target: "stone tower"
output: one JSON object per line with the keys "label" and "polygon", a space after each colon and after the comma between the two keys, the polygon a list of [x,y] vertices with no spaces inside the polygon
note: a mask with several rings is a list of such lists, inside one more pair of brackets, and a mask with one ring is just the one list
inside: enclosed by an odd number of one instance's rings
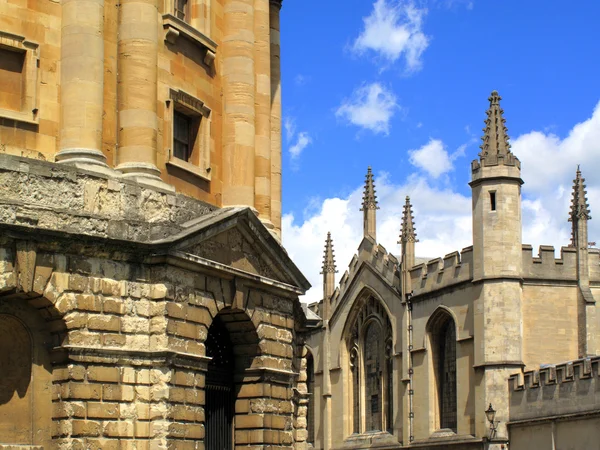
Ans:
{"label": "stone tower", "polygon": [[[507,378],[509,373],[522,365],[522,320],[521,307],[522,289],[521,285],[522,265],[521,184],[520,162],[510,150],[509,139],[498,92],[494,91],[490,95],[479,160],[472,161],[472,182],[473,252],[473,282],[479,285],[480,292],[475,305],[475,366],[482,379],[476,394],[476,409],[485,410],[490,403],[499,411],[508,411],[508,390],[498,388],[498,380]],[[477,414],[477,431],[482,433],[488,425],[483,414]],[[498,437],[505,435],[506,430],[498,429]],[[505,424],[507,418],[497,417]]]}
{"label": "stone tower", "polygon": [[371,167],[369,165],[366,177],[361,210],[363,213],[363,237],[369,236],[376,242],[376,210],[379,209],[376,194]]}

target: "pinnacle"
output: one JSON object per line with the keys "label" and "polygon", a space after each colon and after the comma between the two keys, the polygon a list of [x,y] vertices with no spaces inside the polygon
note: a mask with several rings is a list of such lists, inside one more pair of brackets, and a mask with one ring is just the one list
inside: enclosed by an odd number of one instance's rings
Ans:
{"label": "pinnacle", "polygon": [[372,170],[369,165],[366,178],[363,196],[363,200],[362,204],[361,211],[365,211],[368,209],[379,209],[377,199],[373,178]]}
{"label": "pinnacle", "polygon": [[334,256],[333,245],[330,232],[328,232],[325,244],[323,263],[322,270],[321,274],[336,272],[336,268]]}
{"label": "pinnacle", "polygon": [[589,205],[586,194],[587,194],[585,180],[582,176],[579,165],[577,165],[576,177],[573,181],[573,187],[571,207],[569,221],[574,222],[580,219],[585,220],[591,220]]}
{"label": "pinnacle", "polygon": [[482,138],[481,151],[479,155],[482,163],[488,166],[501,164],[508,165],[515,165],[520,166],[518,159],[511,153],[507,126],[506,128],[505,124],[504,111],[499,104],[502,98],[496,90],[493,90],[488,100],[490,104],[489,108],[486,112],[487,117],[484,122],[485,126],[483,129],[484,134]]}
{"label": "pinnacle", "polygon": [[406,242],[419,242],[416,238],[417,235],[415,231],[414,222],[414,218],[409,196],[406,195],[405,204],[403,208],[403,213],[401,229],[400,239],[399,243]]}

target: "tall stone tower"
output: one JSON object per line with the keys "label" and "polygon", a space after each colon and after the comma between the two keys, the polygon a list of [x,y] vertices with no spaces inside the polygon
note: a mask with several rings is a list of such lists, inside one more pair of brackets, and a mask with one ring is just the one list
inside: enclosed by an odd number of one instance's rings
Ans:
{"label": "tall stone tower", "polygon": [[[520,162],[510,150],[509,139],[498,92],[493,90],[490,97],[479,159],[472,162],[472,180],[473,254],[473,282],[479,285],[478,298],[475,303],[475,367],[483,379],[477,390],[476,409],[486,409],[490,403],[497,411],[508,411],[508,392],[499,381],[508,377],[509,373],[522,365],[522,318],[521,307],[522,289],[521,285],[522,267],[521,179]],[[478,412],[477,433],[483,433],[488,425],[485,421],[485,415]],[[506,430],[498,429],[498,437],[505,435]],[[503,424],[508,418],[497,417]]]}

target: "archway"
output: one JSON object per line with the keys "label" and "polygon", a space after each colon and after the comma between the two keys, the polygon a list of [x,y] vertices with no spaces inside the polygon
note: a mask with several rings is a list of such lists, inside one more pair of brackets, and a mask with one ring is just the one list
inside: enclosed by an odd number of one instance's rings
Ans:
{"label": "archway", "polygon": [[456,433],[457,429],[457,388],[456,365],[456,326],[454,318],[449,311],[441,307],[433,313],[428,322],[427,329],[429,336],[431,352],[431,362],[433,383],[432,390],[433,407],[436,412],[436,422],[433,429],[448,429]]}
{"label": "archway", "polygon": [[205,343],[207,356],[211,358],[205,380],[205,445],[206,449],[233,450],[235,445],[235,404],[244,381],[244,371],[251,366],[258,353],[258,336],[254,326],[246,314],[241,310],[224,309],[214,318],[209,330]]}

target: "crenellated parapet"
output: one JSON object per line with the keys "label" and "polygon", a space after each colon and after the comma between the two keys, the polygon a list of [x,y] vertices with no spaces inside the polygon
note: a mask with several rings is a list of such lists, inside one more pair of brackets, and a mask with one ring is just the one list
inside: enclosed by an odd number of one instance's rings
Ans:
{"label": "crenellated parapet", "polygon": [[585,358],[553,365],[545,365],[535,370],[531,370],[514,374],[509,378],[510,404],[510,421],[530,420],[569,414],[578,414],[600,409],[599,371],[600,356],[590,358]]}
{"label": "crenellated parapet", "polygon": [[[525,243],[522,247],[523,263],[523,279],[556,280],[564,280],[577,281],[577,252],[576,248],[563,246],[560,250],[560,257],[555,259],[555,249],[553,246],[541,245],[537,256],[533,256],[533,247]],[[588,256],[590,272],[590,279],[600,281],[600,250],[591,247],[588,252]]]}
{"label": "crenellated parapet", "polygon": [[425,263],[419,264],[410,269],[410,274],[411,286],[413,296],[420,295],[461,283],[472,280],[473,276],[473,247],[470,246],[463,249],[460,253],[456,251],[448,254],[442,258],[433,259]]}
{"label": "crenellated parapet", "polygon": [[338,286],[331,297],[331,304],[334,305],[343,297],[355,276],[360,269],[363,261],[369,263],[382,277],[390,286],[397,286],[399,282],[398,273],[398,269],[399,261],[393,254],[389,253],[383,246],[378,244],[373,240],[368,237],[362,241],[357,254],[355,254],[350,262],[349,266],[342,276]]}

